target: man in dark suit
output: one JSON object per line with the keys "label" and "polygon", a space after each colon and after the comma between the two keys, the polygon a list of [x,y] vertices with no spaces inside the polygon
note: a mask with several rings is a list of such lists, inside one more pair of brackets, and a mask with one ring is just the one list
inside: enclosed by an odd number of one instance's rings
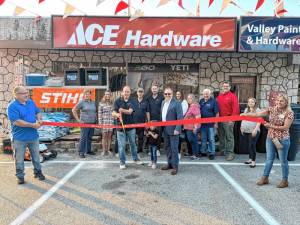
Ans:
{"label": "man in dark suit", "polygon": [[[163,170],[171,170],[171,175],[176,175],[178,171],[179,160],[178,155],[178,151],[179,135],[181,131],[181,125],[176,125],[178,126],[168,126],[164,127],[164,131],[163,133],[166,153],[167,155],[167,165],[161,168]],[[162,121],[167,121],[178,120],[183,119],[183,114],[181,104],[173,98],[173,92],[171,88],[166,88],[164,91],[164,95],[165,99],[162,103],[161,112]]]}

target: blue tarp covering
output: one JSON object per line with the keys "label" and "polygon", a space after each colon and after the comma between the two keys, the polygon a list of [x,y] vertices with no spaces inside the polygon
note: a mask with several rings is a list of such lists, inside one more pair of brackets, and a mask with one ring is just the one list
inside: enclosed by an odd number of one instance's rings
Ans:
{"label": "blue tarp covering", "polygon": [[[63,127],[47,126],[43,126],[37,131],[39,132],[40,140],[41,141],[51,141],[63,136],[67,135],[69,132],[69,128]],[[51,113],[42,113],[42,115],[43,121],[52,122],[68,122],[70,119],[70,115],[66,113],[62,112],[55,112]]]}

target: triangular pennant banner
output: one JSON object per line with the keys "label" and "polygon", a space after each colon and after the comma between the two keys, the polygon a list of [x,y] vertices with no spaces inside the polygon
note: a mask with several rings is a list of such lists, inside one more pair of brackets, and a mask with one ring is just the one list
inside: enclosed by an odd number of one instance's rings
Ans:
{"label": "triangular pennant banner", "polygon": [[45,1],[46,0],[39,0],[39,4]]}
{"label": "triangular pennant banner", "polygon": [[0,0],[0,6],[6,1],[4,0]]}
{"label": "triangular pennant banner", "polygon": [[144,12],[139,9],[137,10],[135,10],[133,15],[131,15],[129,21],[131,21],[143,16],[144,16]]}
{"label": "triangular pennant banner", "polygon": [[183,0],[179,0],[178,3],[179,6],[184,9],[183,2]]}
{"label": "triangular pennant banner", "polygon": [[17,6],[16,5],[13,15],[16,16],[17,16],[24,12],[26,10],[24,8]]}
{"label": "triangular pennant banner", "polygon": [[275,16],[284,16],[284,12],[285,13],[288,11],[284,9],[284,1],[282,0],[275,0],[274,5],[275,3]]}
{"label": "triangular pennant banner", "polygon": [[223,0],[223,1],[219,15],[220,14],[227,8],[227,7],[231,2],[231,0]]}
{"label": "triangular pennant banner", "polygon": [[280,16],[282,16],[284,13],[289,12],[287,10],[283,9],[279,11],[277,11],[277,15]]}
{"label": "triangular pennant banner", "polygon": [[235,6],[241,10],[242,10],[244,14],[250,16],[254,14],[253,12],[249,11],[248,11],[244,9],[235,2],[233,1],[231,1],[231,4]]}
{"label": "triangular pennant banner", "polygon": [[258,0],[257,4],[256,5],[255,11],[256,11],[264,4],[265,0]]}
{"label": "triangular pennant banner", "polygon": [[107,0],[97,0],[96,7],[102,3],[106,1]]}
{"label": "triangular pennant banner", "polygon": [[63,19],[64,19],[70,15],[71,14],[72,14],[75,9],[76,8],[71,5],[67,3],[66,2],[66,6],[65,7]]}
{"label": "triangular pennant banner", "polygon": [[160,0],[159,4],[156,6],[158,7],[166,4],[169,3],[170,0]]}
{"label": "triangular pennant banner", "polygon": [[117,6],[115,11],[115,15],[121,11],[127,8],[128,8],[128,4],[126,2],[122,1],[120,1]]}
{"label": "triangular pennant banner", "polygon": [[209,8],[211,6],[214,1],[215,0],[209,0]]}

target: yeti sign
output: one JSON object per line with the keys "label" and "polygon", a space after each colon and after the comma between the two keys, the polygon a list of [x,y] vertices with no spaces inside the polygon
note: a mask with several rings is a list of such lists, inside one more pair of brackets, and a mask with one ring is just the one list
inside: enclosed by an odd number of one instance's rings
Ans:
{"label": "yeti sign", "polygon": [[69,17],[64,19],[60,16],[52,16],[53,40],[53,48],[98,49],[111,49],[120,50],[131,49],[140,50],[151,49],[168,50],[207,51],[234,51],[235,47],[236,19],[232,18],[138,18],[131,21],[125,17]]}

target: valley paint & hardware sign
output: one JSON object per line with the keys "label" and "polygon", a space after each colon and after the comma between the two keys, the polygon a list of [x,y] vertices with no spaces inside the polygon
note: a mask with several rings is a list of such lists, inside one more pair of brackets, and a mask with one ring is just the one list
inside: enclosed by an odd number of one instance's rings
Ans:
{"label": "valley paint & hardware sign", "polygon": [[240,24],[239,49],[240,52],[300,52],[300,18],[288,18],[266,17],[241,17]]}
{"label": "valley paint & hardware sign", "polygon": [[236,18],[177,18],[147,17],[138,18],[130,21],[130,17],[92,17],[70,16],[64,19],[62,16],[52,16],[52,44],[53,48],[64,49],[93,49],[136,50],[170,50],[199,51],[235,51]]}

